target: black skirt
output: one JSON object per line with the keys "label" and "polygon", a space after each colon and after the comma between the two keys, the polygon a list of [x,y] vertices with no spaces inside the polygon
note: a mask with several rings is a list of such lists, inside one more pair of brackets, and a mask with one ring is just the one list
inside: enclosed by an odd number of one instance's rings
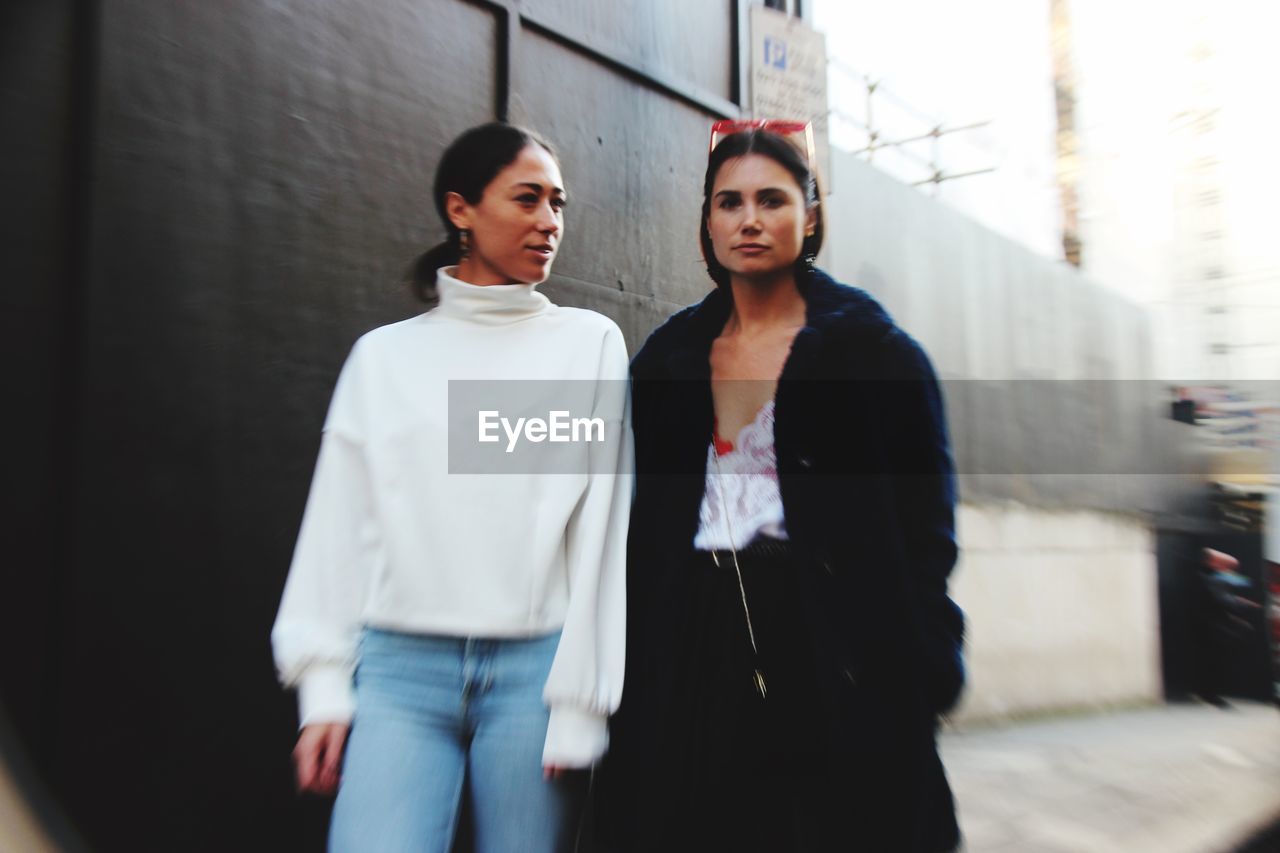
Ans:
{"label": "black skirt", "polygon": [[[824,602],[825,569],[779,540],[765,539],[739,552],[741,587],[731,552],[695,552],[662,601],[649,604],[651,624],[633,633],[647,648],[627,650],[641,660],[625,689],[640,695],[624,695],[625,712],[617,721],[610,758],[601,777],[598,819],[607,850],[794,851],[857,849],[855,815],[858,796],[849,784],[847,694],[857,686],[840,653]],[[763,677],[763,696],[755,673]]]}

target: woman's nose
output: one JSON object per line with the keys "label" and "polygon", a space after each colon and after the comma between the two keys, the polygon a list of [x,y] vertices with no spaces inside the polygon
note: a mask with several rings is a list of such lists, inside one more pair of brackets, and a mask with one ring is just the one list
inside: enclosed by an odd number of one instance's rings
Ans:
{"label": "woman's nose", "polygon": [[537,223],[537,227],[540,232],[549,234],[556,233],[560,227],[560,223],[558,214],[550,204],[541,206]]}

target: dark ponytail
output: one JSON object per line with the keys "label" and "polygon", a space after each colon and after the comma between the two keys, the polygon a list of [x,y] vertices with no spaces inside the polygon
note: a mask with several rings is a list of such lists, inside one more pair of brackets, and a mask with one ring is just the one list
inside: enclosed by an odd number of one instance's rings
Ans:
{"label": "dark ponytail", "polygon": [[492,122],[472,128],[455,139],[445,151],[437,168],[433,190],[433,201],[447,233],[445,241],[424,252],[411,264],[406,275],[408,285],[419,300],[432,305],[436,300],[436,277],[439,268],[458,264],[461,255],[459,230],[449,221],[446,209],[446,195],[451,192],[459,193],[470,205],[479,203],[485,189],[500,172],[514,161],[525,148],[534,145],[541,147],[555,159],[555,153],[548,143],[529,130],[501,122]]}
{"label": "dark ponytail", "polygon": [[460,248],[457,241],[456,229],[450,229],[449,238],[418,256],[410,266],[406,274],[406,281],[416,298],[427,304],[432,304],[437,300],[436,288],[437,272],[440,268],[455,265],[460,261]]}

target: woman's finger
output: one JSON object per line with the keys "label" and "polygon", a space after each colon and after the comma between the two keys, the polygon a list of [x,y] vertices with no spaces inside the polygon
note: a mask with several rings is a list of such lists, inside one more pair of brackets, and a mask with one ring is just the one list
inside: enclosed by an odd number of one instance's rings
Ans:
{"label": "woman's finger", "polygon": [[293,752],[296,780],[299,791],[310,791],[316,783],[319,772],[319,756],[318,741],[304,729]]}
{"label": "woman's finger", "polygon": [[340,771],[348,729],[346,726],[335,725],[327,727],[325,733],[321,766],[321,781],[325,794],[331,794],[336,790],[340,777]]}

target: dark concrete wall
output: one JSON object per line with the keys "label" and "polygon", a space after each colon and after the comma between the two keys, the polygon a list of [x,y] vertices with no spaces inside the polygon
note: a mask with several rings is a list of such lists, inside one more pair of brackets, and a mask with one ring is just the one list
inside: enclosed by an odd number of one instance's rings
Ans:
{"label": "dark concrete wall", "polygon": [[76,142],[85,112],[76,96],[81,65],[74,60],[82,39],[73,2],[5,4],[0,12],[0,120],[5,148],[0,161],[0,236],[0,349],[4,364],[5,415],[0,421],[4,447],[0,565],[4,565],[0,610],[0,695],[14,727],[28,735],[31,753],[45,751],[48,741],[36,739],[49,698],[45,655],[36,652],[58,642],[55,634],[66,554],[66,499],[74,468],[65,451],[71,431],[76,291],[82,264],[77,250],[76,179],[85,148]]}
{"label": "dark concrete wall", "polygon": [[329,393],[351,343],[362,331],[419,311],[398,280],[415,255],[442,235],[428,195],[436,160],[457,132],[504,112],[546,134],[559,148],[572,196],[565,247],[547,292],[561,302],[599,308],[620,320],[633,346],[662,317],[710,286],[698,262],[695,203],[709,119],[736,112],[736,2],[464,2],[460,0],[302,0],[157,3],[105,0],[12,6],[5,14],[6,185],[4,323],[18,409],[34,416],[6,423],[15,457],[5,500],[15,525],[13,585],[6,585],[4,699],[16,728],[74,824],[94,849],[321,849],[326,807],[293,794],[289,758],[296,725],[293,700],[274,683],[268,637],[298,527]]}

